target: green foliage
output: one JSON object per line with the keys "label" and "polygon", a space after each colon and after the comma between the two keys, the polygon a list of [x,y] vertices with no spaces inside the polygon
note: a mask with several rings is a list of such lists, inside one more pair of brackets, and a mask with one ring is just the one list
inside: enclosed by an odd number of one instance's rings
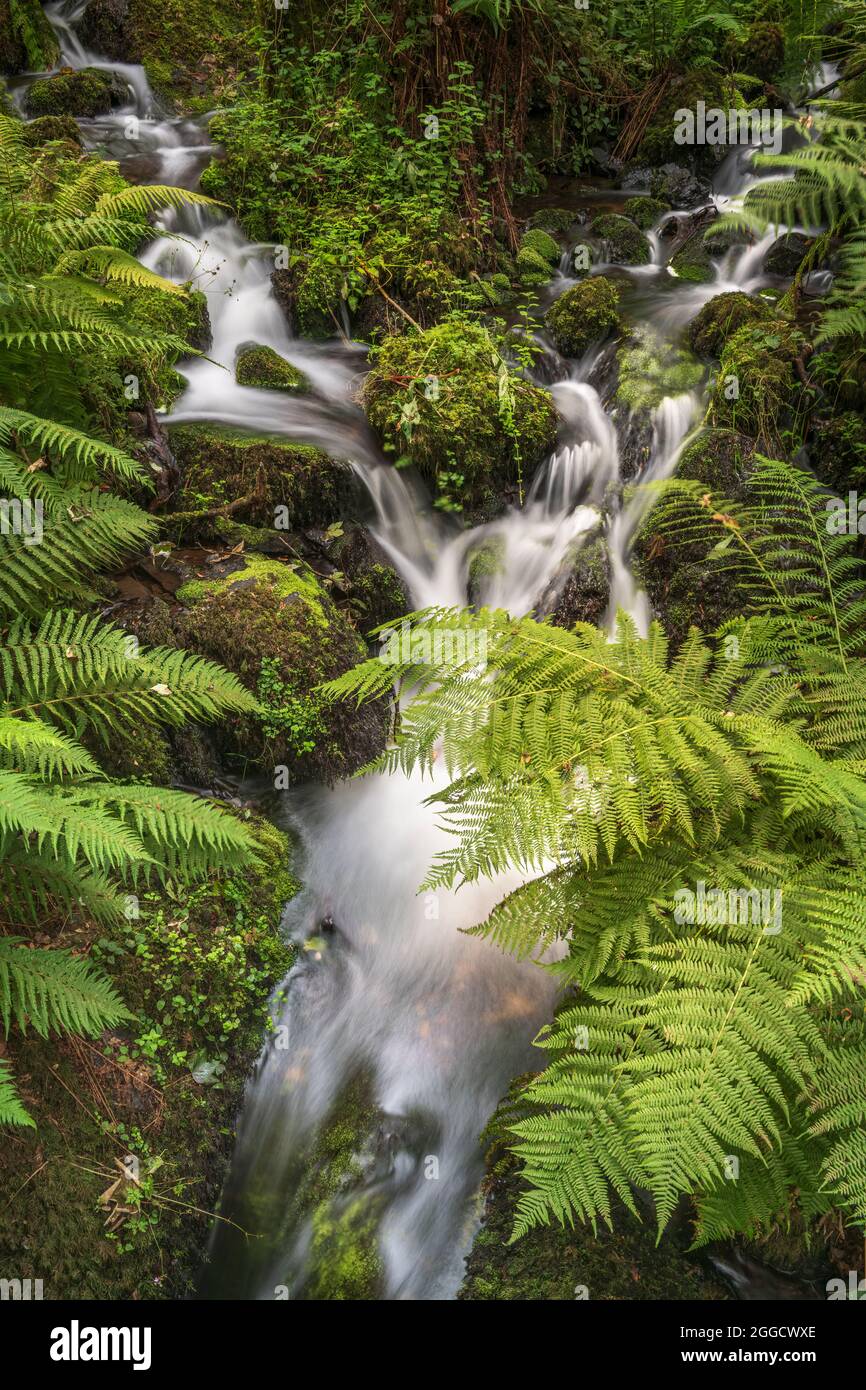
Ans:
{"label": "green foliage", "polygon": [[[530,1186],[519,1200],[515,1236],[548,1219],[610,1222],[612,1194],[635,1211],[634,1187],[651,1190],[661,1230],[685,1193],[697,1203],[696,1242],[766,1230],[798,1209],[806,1220],[836,1204],[866,1222],[862,1089],[852,1080],[866,1059],[858,985],[866,960],[862,859],[866,821],[866,699],[862,584],[851,537],[828,535],[823,495],[815,480],[785,464],[758,461],[749,504],[729,511],[700,484],[671,484],[666,529],[673,542],[703,527],[714,529],[719,543],[708,559],[743,588],[746,612],[715,645],[693,630],[674,657],[657,624],[644,639],[621,617],[615,639],[582,623],[569,632],[500,613],[430,612],[415,619],[428,632],[459,626],[486,642],[487,678],[481,683],[472,665],[368,662],[330,687],[331,695],[370,698],[394,682],[415,694],[401,716],[396,746],[380,760],[390,770],[446,766],[451,785],[429,797],[455,841],[431,866],[427,885],[457,884],[515,866],[529,877],[473,931],[522,956],[537,958],[557,941],[566,943],[563,957],[548,965],[568,991],[565,1004],[538,1040],[551,1060],[520,1096],[526,1108],[510,1131]],[[740,1165],[740,1182],[727,1181],[732,1157]]]}
{"label": "green foliage", "polygon": [[612,281],[602,276],[588,278],[567,291],[556,300],[546,314],[545,325],[550,332],[557,350],[567,356],[580,356],[594,343],[619,326],[619,291]]}

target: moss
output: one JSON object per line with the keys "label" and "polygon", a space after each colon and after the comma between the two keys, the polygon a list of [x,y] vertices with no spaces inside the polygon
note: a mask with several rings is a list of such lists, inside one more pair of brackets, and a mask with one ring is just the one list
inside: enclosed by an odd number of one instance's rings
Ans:
{"label": "moss", "polygon": [[634,222],[640,229],[645,231],[652,226],[671,208],[666,201],[648,196],[629,198],[623,206],[623,214]]}
{"label": "moss", "polygon": [[520,244],[521,249],[528,249],[533,251],[549,265],[554,266],[558,264],[561,253],[560,247],[556,240],[544,230],[536,227],[528,230],[523,234]]}
{"label": "moss", "polygon": [[326,703],[315,688],[360,662],[367,653],[355,630],[310,573],[252,554],[223,579],[198,581],[183,587],[178,596],[194,605],[176,619],[176,641],[232,669],[260,702],[259,714],[228,717],[212,733],[218,752],[240,771],[251,763],[267,770],[285,766],[290,780],[332,780],[350,774],[382,750],[387,720],[386,709],[380,702],[358,708],[349,702]]}
{"label": "moss", "polygon": [[653,409],[667,396],[681,394],[697,387],[705,372],[701,365],[687,350],[670,347],[657,340],[651,332],[643,331],[636,334],[617,351],[619,377],[616,395],[617,401],[634,411],[647,411]]}
{"label": "moss", "polygon": [[505,549],[504,537],[495,537],[477,546],[471,553],[468,568],[468,594],[471,603],[480,605],[484,603],[485,590],[490,580],[504,573]]}
{"label": "moss", "polygon": [[550,265],[538,252],[531,247],[521,247],[516,256],[516,266],[518,278],[522,284],[528,287],[539,286],[546,283],[550,278]]}
{"label": "moss", "polygon": [[702,357],[719,358],[728,339],[742,327],[769,317],[769,310],[765,302],[739,291],[722,293],[707,301],[689,325],[688,334],[693,349]]}
{"label": "moss", "polygon": [[114,106],[121,104],[125,97],[125,87],[102,69],[85,68],[77,71],[64,70],[52,76],[36,80],[26,93],[25,108],[30,116],[50,116],[94,117],[107,112]]}
{"label": "moss", "polygon": [[556,300],[545,316],[545,324],[558,351],[567,356],[580,356],[594,343],[619,326],[618,306],[620,294],[613,282],[605,277],[600,276],[590,278],[568,290]]}
{"label": "moss", "polygon": [[[293,443],[283,438],[250,435],[216,426],[195,424],[169,428],[169,442],[181,470],[182,482],[175,501],[178,512],[185,514],[212,509],[250,497],[249,505],[232,513],[232,519],[274,528],[277,507],[284,507],[278,518],[289,529],[312,525],[328,525],[339,518],[355,495],[354,477],[349,464],[332,458],[313,446]],[[189,521],[181,524],[186,530],[199,524]]]}
{"label": "moss", "polygon": [[703,231],[699,229],[692,233],[671,259],[670,266],[679,278],[697,283],[708,283],[714,279],[715,271],[704,238]]}
{"label": "moss", "polygon": [[[259,1052],[270,993],[289,968],[294,954],[278,933],[283,906],[299,885],[290,873],[291,851],[287,836],[267,821],[253,816],[260,862],[242,874],[219,876],[177,898],[171,889],[140,895],[139,915],[111,928],[79,919],[64,921],[52,943],[89,954],[110,976],[136,1017],[125,1030],[110,1030],[95,1042],[11,1037],[9,1047],[38,1128],[0,1135],[0,1165],[9,1202],[0,1204],[0,1266],[24,1277],[43,1278],[45,1299],[181,1299],[192,1294],[232,1150],[234,1123],[247,1077]],[[131,1152],[139,1159],[146,1191],[114,1236],[106,1230],[107,1209],[98,1197],[118,1177],[117,1158]],[[189,1069],[199,1049],[222,1066],[214,1085],[197,1085]],[[162,1205],[147,1194],[154,1186],[173,1201]]]}
{"label": "moss", "polygon": [[712,400],[712,415],[717,424],[733,428],[756,440],[763,450],[771,452],[781,446],[781,434],[786,426],[800,389],[794,366],[795,359],[802,353],[805,341],[801,332],[787,319],[769,318],[756,325],[742,327],[727,340],[723,349],[716,388]]}
{"label": "moss", "polygon": [[610,559],[608,546],[603,536],[597,535],[576,546],[568,562],[568,575],[560,590],[551,617],[556,625],[568,628],[579,622],[602,626],[608,606],[610,589]]}
{"label": "moss", "polygon": [[31,147],[36,147],[52,141],[65,141],[81,149],[81,138],[78,126],[73,117],[62,115],[48,115],[36,118],[26,124],[23,131],[23,137],[26,144]]}
{"label": "moss", "polygon": [[39,72],[54,66],[59,56],[58,44],[39,0],[0,0],[0,73],[11,75],[26,71]]}
{"label": "moss", "polygon": [[606,258],[615,263],[622,264],[640,265],[649,263],[651,255],[649,243],[641,231],[630,218],[616,214],[603,214],[592,221],[590,228],[591,234],[604,242]]}
{"label": "moss", "polygon": [[162,96],[191,110],[205,111],[212,108],[216,97],[222,104],[230,100],[253,58],[245,37],[251,23],[248,8],[234,0],[90,0],[78,29],[84,43],[113,59],[143,64],[156,91]]}
{"label": "moss", "polygon": [[109,776],[127,781],[142,782],[155,785],[167,785],[173,780],[168,739],[162,731],[147,727],[140,727],[131,732],[125,732],[121,729],[113,729],[105,743],[96,739],[84,741],[92,750],[104,772]]}
{"label": "moss", "polygon": [[507,379],[508,395],[501,395],[503,362],[494,340],[484,328],[454,318],[423,332],[387,339],[376,351],[361,397],[371,424],[391,453],[410,459],[444,494],[447,490],[465,505],[500,495],[506,483],[528,475],[555,445],[556,413],[549,393],[510,373]]}
{"label": "moss", "polygon": [[253,345],[239,350],[235,365],[235,377],[239,385],[298,393],[306,392],[309,388],[309,381],[303,373],[270,347]]}
{"label": "moss", "polygon": [[[694,109],[698,100],[704,101],[707,107],[729,107],[732,103],[730,95],[725,89],[722,79],[709,67],[702,67],[672,79],[667,85],[660,103],[647,126],[638,149],[640,164],[659,165],[684,158],[684,150],[674,139],[676,127],[676,112],[681,109]],[[688,152],[689,161],[708,172],[715,164],[714,149],[710,146],[692,146]],[[685,206],[679,199],[672,198],[672,206]]]}
{"label": "moss", "polygon": [[549,233],[566,233],[577,219],[578,214],[574,209],[549,207],[539,209],[530,216],[527,224],[530,229],[539,228]]}

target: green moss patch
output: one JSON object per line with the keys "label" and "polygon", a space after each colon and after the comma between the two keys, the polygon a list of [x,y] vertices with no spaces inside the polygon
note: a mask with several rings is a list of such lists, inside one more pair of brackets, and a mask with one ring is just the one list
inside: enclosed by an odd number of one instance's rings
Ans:
{"label": "green moss patch", "polygon": [[732,291],[715,296],[706,303],[689,325],[688,334],[692,347],[701,357],[719,358],[728,339],[741,328],[769,317],[769,307],[762,301],[739,291]]}
{"label": "green moss patch", "polygon": [[617,214],[604,214],[591,222],[590,233],[604,242],[606,259],[618,264],[639,265],[648,264],[651,257],[650,245],[643,233],[635,223],[628,217]]}
{"label": "green moss patch", "polygon": [[688,351],[663,344],[648,330],[635,334],[618,352],[619,377],[616,396],[618,402],[635,411],[653,410],[664,397],[681,394],[697,387],[704,375],[704,369]]}
{"label": "green moss patch", "polygon": [[121,105],[126,98],[126,88],[109,73],[97,68],[85,68],[77,71],[64,70],[57,74],[36,80],[28,90],[25,100],[26,112],[32,116],[50,116],[94,117],[107,112],[114,106]]}
{"label": "green moss patch", "polygon": [[670,204],[662,200],[647,196],[645,197],[634,197],[627,200],[623,208],[623,214],[634,222],[639,229],[645,231],[654,225],[664,214],[670,210]]}

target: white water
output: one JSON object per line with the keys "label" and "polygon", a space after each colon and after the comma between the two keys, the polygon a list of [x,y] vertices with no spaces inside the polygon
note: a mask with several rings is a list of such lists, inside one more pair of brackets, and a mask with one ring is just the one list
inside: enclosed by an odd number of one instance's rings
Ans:
{"label": "white water", "polygon": [[[305,845],[304,890],[292,904],[287,924],[300,941],[319,934],[324,919],[337,927],[300,958],[275,1009],[276,1037],[266,1044],[248,1094],[222,1213],[262,1238],[245,1242],[232,1227],[217,1227],[205,1295],[271,1299],[277,1286],[303,1291],[312,1239],[311,1213],[293,1209],[305,1151],[348,1082],[360,1072],[372,1085],[377,1113],[363,1142],[361,1186],[341,1200],[348,1210],[358,1193],[370,1218],[378,1219],[386,1299],[452,1298],[475,1221],[474,1198],[481,1166],[477,1137],[512,1077],[538,1063],[530,1041],[555,1004],[552,982],[537,966],[517,964],[487,944],[462,935],[519,881],[514,875],[453,891],[419,896],[418,886],[446,839],[425,799],[438,783],[380,775],[336,787],[304,788],[288,796],[286,810]],[[502,561],[480,594],[482,602],[519,614],[550,607],[576,548],[603,524],[611,556],[611,622],[621,606],[645,629],[650,613],[629,566],[630,547],[649,500],[640,493],[622,507],[617,429],[587,378],[595,358],[564,364],[552,391],[563,421],[559,448],[533,481],[525,506],[469,531],[433,510],[418,482],[386,465],[353,399],[365,360],[363,348],[343,340],[314,345],[293,337],[270,289],[273,247],[251,245],[233,221],[200,209],[164,218],[173,239],[157,239],[141,256],[145,264],[180,282],[190,280],[207,294],[213,334],[209,360],[194,359],[183,367],[188,385],[170,420],[210,420],[313,441],[352,462],[373,500],[376,534],[420,605],[465,605],[471,560],[479,545],[494,544]],[[129,176],[192,186],[211,147],[198,125],[161,114],[141,69],[106,62],[81,48],[73,28],[85,5],[63,0],[47,8],[69,66],[99,65],[119,71],[130,87],[130,107],[81,124],[85,140],[121,159]],[[654,264],[634,272],[617,268],[650,302],[652,321],[672,333],[720,289],[757,287],[765,244],[728,253],[711,286],[671,285],[657,228],[653,230]],[[287,396],[237,386],[233,370],[237,350],[249,341],[271,346],[310,376],[310,396]],[[668,476],[700,410],[696,395],[664,399],[655,412],[646,480]],[[725,197],[744,187],[727,168]],[[560,275],[555,290],[574,282]]]}

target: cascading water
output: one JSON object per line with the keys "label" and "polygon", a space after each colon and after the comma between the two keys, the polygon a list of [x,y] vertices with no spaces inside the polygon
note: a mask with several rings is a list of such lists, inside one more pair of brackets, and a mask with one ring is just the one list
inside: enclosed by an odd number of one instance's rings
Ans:
{"label": "cascading water", "polygon": [[[555,1004],[553,980],[534,965],[517,963],[459,929],[476,924],[519,880],[515,874],[450,892],[417,892],[445,836],[425,800],[444,779],[377,775],[328,789],[305,787],[287,795],[285,812],[303,840],[305,889],[290,905],[286,926],[307,948],[276,998],[274,1026],[248,1090],[235,1156],[203,1281],[204,1296],[273,1299],[278,1288],[303,1297],[321,1234],[314,1201],[303,1202],[304,1170],[324,1124],[353,1083],[363,1084],[372,1100],[351,1190],[337,1196],[347,1220],[376,1228],[385,1299],[453,1297],[476,1218],[473,1200],[482,1168],[477,1137],[512,1077],[534,1064],[531,1040]],[[611,562],[611,613],[623,607],[645,628],[650,614],[628,566],[631,543],[649,501],[642,493],[622,507],[618,429],[588,379],[596,357],[564,364],[548,349],[544,364],[563,423],[560,447],[535,479],[524,506],[473,530],[463,530],[432,509],[419,484],[385,463],[351,394],[365,361],[362,347],[339,339],[322,346],[291,337],[270,285],[273,248],[250,244],[235,223],[208,208],[164,215],[171,238],[153,241],[142,262],[179,282],[191,280],[207,294],[214,340],[207,356],[184,365],[187,389],[169,417],[174,422],[205,420],[308,440],[352,461],[373,502],[376,534],[419,606],[466,604],[472,558],[482,544],[496,546],[497,563],[476,597],[517,614],[548,609],[577,546],[604,524]],[[74,31],[86,3],[64,0],[46,7],[68,65],[110,67],[130,88],[129,106],[81,124],[84,143],[120,160],[129,177],[193,187],[212,147],[199,125],[161,113],[141,68],[110,62],[84,50]],[[714,293],[759,285],[765,243],[730,251],[707,286],[670,281],[659,224],[652,232],[653,263],[638,270],[614,268],[631,293],[631,316],[673,335]],[[313,392],[292,397],[237,385],[233,372],[236,351],[248,341],[270,346],[308,374]],[[655,409],[645,480],[667,477],[700,410],[697,395],[667,397]],[[718,201],[740,194],[755,176],[737,154],[720,169]],[[573,258],[567,252],[553,292],[567,289]]]}

